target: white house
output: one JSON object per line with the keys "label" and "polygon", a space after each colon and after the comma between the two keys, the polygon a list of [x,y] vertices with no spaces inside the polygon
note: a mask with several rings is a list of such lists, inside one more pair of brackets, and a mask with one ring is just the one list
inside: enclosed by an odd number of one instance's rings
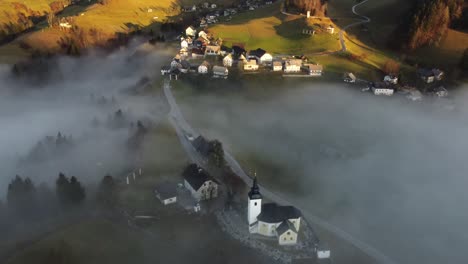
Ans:
{"label": "white house", "polygon": [[250,60],[245,62],[244,61],[243,69],[246,71],[254,71],[258,70],[259,66],[257,63],[257,61],[253,59]]}
{"label": "white house", "polygon": [[376,82],[371,85],[371,89],[375,96],[376,95],[385,95],[390,96],[394,94],[394,89],[389,83],[381,82]]}
{"label": "white house", "polygon": [[218,183],[211,177],[201,168],[194,164],[193,165],[195,170],[192,171],[184,175],[184,184],[185,188],[189,190],[194,198],[199,201],[200,200],[207,200],[212,199],[217,197],[218,193]]}
{"label": "white house", "polygon": [[186,39],[182,39],[181,42],[180,46],[181,44],[181,49],[187,49],[189,45],[188,41]]}
{"label": "white house", "polygon": [[247,215],[250,233],[256,233],[264,236],[273,237],[277,237],[279,245],[293,245],[297,243],[298,235],[301,224],[301,212],[296,208],[292,206],[280,206],[274,203],[262,204],[262,196],[259,190],[256,177],[253,182],[253,186],[248,194],[248,210]]}
{"label": "white house", "polygon": [[154,191],[155,196],[165,205],[171,204],[177,202],[177,192],[176,187],[175,185],[168,182],[164,182],[156,186],[155,190]]}
{"label": "white house", "polygon": [[265,51],[265,50],[258,48],[260,49],[252,50],[250,51],[247,56],[248,59],[255,59],[261,64],[267,64],[272,63],[273,60],[273,56]]}
{"label": "white house", "polygon": [[334,34],[334,31],[335,29],[333,25],[329,25],[326,29],[327,32],[331,34]]}
{"label": "white house", "polygon": [[228,76],[229,71],[228,70],[226,67],[220,66],[214,66],[213,69],[213,77],[218,78],[222,78],[226,79]]}
{"label": "white house", "polygon": [[344,82],[353,83],[357,82],[356,81],[356,76],[352,73],[345,73],[344,78]]}
{"label": "white house", "polygon": [[322,65],[314,64],[309,64],[302,67],[302,68],[308,75],[313,76],[322,76],[323,68],[323,66]]}
{"label": "white house", "polygon": [[226,67],[232,67],[233,61],[232,54],[230,54],[226,55],[223,59],[223,65]]}
{"label": "white house", "polygon": [[273,71],[282,71],[283,67],[283,65],[281,61],[274,61],[272,64]]}
{"label": "white house", "polygon": [[202,31],[199,32],[198,35],[199,38],[204,38],[202,39],[208,40],[208,34],[206,32],[202,30]]}
{"label": "white house", "polygon": [[284,72],[288,73],[299,72],[301,71],[302,61],[303,60],[297,59],[288,59],[285,63]]}
{"label": "white house", "polygon": [[194,27],[190,26],[186,29],[185,33],[186,31],[186,36],[195,37],[196,35],[196,29]]}
{"label": "white house", "polygon": [[387,82],[393,84],[397,84],[398,82],[398,77],[397,77],[393,75],[386,75],[384,78],[384,82]]}
{"label": "white house", "polygon": [[198,68],[198,73],[202,74],[206,74],[208,73],[209,63],[206,61],[204,61]]}

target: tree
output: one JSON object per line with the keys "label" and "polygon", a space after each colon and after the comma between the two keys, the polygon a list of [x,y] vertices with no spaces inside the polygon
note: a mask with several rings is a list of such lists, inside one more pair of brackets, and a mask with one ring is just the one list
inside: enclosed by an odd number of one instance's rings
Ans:
{"label": "tree", "polygon": [[383,71],[387,74],[392,74],[396,76],[399,72],[400,70],[400,65],[397,61],[390,59],[384,64]]}
{"label": "tree", "polygon": [[209,146],[210,144],[209,149],[210,149],[209,156],[210,161],[216,166],[218,167],[222,167],[223,166],[225,162],[224,155],[224,151],[222,145],[222,143],[217,140],[212,140],[214,141],[210,141]]}
{"label": "tree", "polygon": [[98,188],[97,195],[97,201],[101,204],[108,207],[114,207],[117,201],[116,186],[116,184],[113,177],[109,175],[106,175],[101,181],[101,182]]}
{"label": "tree", "polygon": [[19,215],[24,216],[31,212],[35,207],[36,189],[33,183],[29,178],[23,179],[17,175],[11,182],[8,186],[7,199],[8,208]]}
{"label": "tree", "polygon": [[85,190],[75,176],[72,176],[70,180],[70,182],[69,189],[70,187],[69,194],[69,199],[71,203],[76,204],[80,204],[85,198]]}
{"label": "tree", "polygon": [[62,173],[59,173],[58,179],[56,181],[56,193],[59,203],[62,203],[60,204],[64,205],[68,204],[69,200],[68,198],[69,194],[69,188],[70,182],[68,178]]}

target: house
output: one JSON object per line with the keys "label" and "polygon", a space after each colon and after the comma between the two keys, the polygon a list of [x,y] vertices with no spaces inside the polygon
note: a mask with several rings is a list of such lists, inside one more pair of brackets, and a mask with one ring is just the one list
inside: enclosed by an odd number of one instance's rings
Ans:
{"label": "house", "polygon": [[387,82],[393,84],[397,84],[398,82],[398,77],[397,77],[393,75],[386,75],[384,78],[384,82]]}
{"label": "house", "polygon": [[181,44],[181,49],[185,49],[188,48],[189,44],[187,40],[186,39],[182,39],[181,42],[180,46]]}
{"label": "house", "polygon": [[385,95],[390,96],[394,94],[394,88],[390,83],[384,82],[377,82],[371,84],[371,89],[375,96],[376,95]]}
{"label": "house", "polygon": [[208,26],[207,22],[205,18],[202,18],[200,21],[200,28],[204,28],[208,27]]}
{"label": "house", "polygon": [[223,65],[226,67],[232,67],[233,61],[232,54],[230,54],[226,55],[223,59]]}
{"label": "house", "polygon": [[208,41],[208,34],[204,31],[203,30],[199,32],[198,35],[199,38],[202,38]]}
{"label": "house", "polygon": [[246,51],[244,48],[238,45],[233,45],[232,47],[232,51],[234,56],[238,56],[245,55]]}
{"label": "house", "polygon": [[323,66],[322,65],[314,64],[309,64],[304,66],[303,65],[302,70],[305,71],[308,75],[313,76],[322,76],[323,68]]}
{"label": "house", "polygon": [[211,45],[207,45],[205,51],[205,55],[212,55],[216,56],[220,54],[220,46]]}
{"label": "house", "polygon": [[432,92],[435,96],[441,97],[445,97],[448,96],[448,92],[445,87],[441,86],[438,87],[433,89]]}
{"label": "house", "polygon": [[330,26],[326,27],[326,31],[331,34],[334,34],[334,31],[335,29],[333,25],[328,25]]}
{"label": "house", "polygon": [[195,37],[196,35],[196,29],[194,27],[190,26],[185,30],[186,36]]}
{"label": "house", "polygon": [[238,60],[244,63],[248,61],[246,57],[242,54],[241,54],[238,59],[240,59]]}
{"label": "house", "polygon": [[244,61],[243,69],[246,71],[254,71],[258,70],[259,66],[257,63],[257,61],[253,59],[249,60],[245,62]]}
{"label": "house", "polygon": [[272,66],[273,71],[282,71],[283,67],[283,65],[281,61],[273,61]]}
{"label": "house", "polygon": [[212,5],[211,3],[211,8],[213,9],[217,8],[217,5],[213,3]]}
{"label": "house", "polygon": [[228,76],[229,71],[228,70],[226,67],[220,66],[214,66],[213,69],[213,77],[218,78],[222,78],[226,79]]}
{"label": "house", "polygon": [[419,69],[418,72],[419,76],[424,82],[428,83],[432,83],[437,80],[437,81],[442,80],[444,73],[444,72],[438,69],[431,69],[433,70],[425,69]]}
{"label": "house", "polygon": [[188,49],[186,48],[182,48],[181,50],[180,48],[179,55],[182,57],[180,58],[184,58],[188,57],[189,53]]}
{"label": "house", "polygon": [[352,73],[345,73],[344,78],[344,82],[353,83],[357,82],[356,81],[356,78],[354,74]]}
{"label": "house", "polygon": [[198,73],[203,74],[207,74],[208,72],[209,66],[210,66],[208,62],[206,61],[204,61],[198,68]]}
{"label": "house", "polygon": [[170,73],[171,71],[171,67],[169,66],[162,66],[161,69],[161,75],[165,75]]}
{"label": "house", "polygon": [[170,65],[171,69],[179,68],[180,66],[180,60],[174,59],[171,63]]}
{"label": "house", "polygon": [[285,63],[284,72],[289,73],[296,72],[301,72],[302,60],[298,59],[287,59]]}
{"label": "house", "polygon": [[222,56],[226,56],[228,54],[232,53],[232,48],[230,48],[226,46],[222,45],[220,49],[220,53]]}
{"label": "house", "polygon": [[268,203],[262,204],[262,198],[256,178],[254,178],[252,187],[248,195],[248,209],[247,216],[249,232],[253,234],[258,234],[269,237],[277,237],[279,245],[293,245],[297,243],[298,235],[300,229],[302,213],[298,209],[292,206],[280,206],[274,203]]}
{"label": "house", "polygon": [[154,193],[156,197],[160,200],[162,204],[166,205],[171,204],[177,202],[177,192],[175,184],[174,184],[167,182],[163,182],[165,183],[158,184],[155,188]]}
{"label": "house", "polygon": [[200,58],[204,56],[205,54],[206,53],[202,50],[204,49],[198,48],[193,48],[192,51],[192,58]]}
{"label": "house", "polygon": [[179,68],[182,73],[188,73],[188,71],[189,71],[191,67],[190,63],[186,60],[182,60],[180,63],[180,68]]}
{"label": "house", "polygon": [[248,53],[247,58],[252,59],[256,59],[260,64],[264,64],[271,63],[273,59],[272,55],[266,52],[265,50],[259,48],[255,50],[252,50]]}
{"label": "house", "polygon": [[217,197],[218,193],[218,182],[213,178],[204,170],[196,164],[191,164],[184,170],[183,174],[184,180],[184,184],[185,188],[189,190],[194,198],[199,201],[202,200],[207,200],[212,199]]}

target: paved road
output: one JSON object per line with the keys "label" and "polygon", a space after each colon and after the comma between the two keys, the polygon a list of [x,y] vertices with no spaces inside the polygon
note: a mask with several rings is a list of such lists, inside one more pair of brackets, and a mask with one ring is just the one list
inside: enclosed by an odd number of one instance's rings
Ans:
{"label": "paved road", "polygon": [[[187,138],[187,134],[190,134],[194,137],[200,136],[190,125],[185,119],[173,96],[170,84],[167,79],[164,83],[164,93],[170,105],[169,120],[174,127],[181,143],[192,161],[201,165],[205,163],[204,159],[197,152]],[[388,257],[371,246],[351,236],[350,234],[314,215],[303,208],[297,207],[303,212],[304,220],[332,233],[353,245],[375,259],[380,263],[387,264],[397,264]],[[245,183],[250,186],[252,183],[252,178],[244,172],[240,165],[236,160],[229,152],[225,150],[225,157],[226,161],[237,175],[240,176]],[[270,200],[283,205],[288,205],[292,204],[285,198],[279,194],[275,193],[260,185],[263,195]]]}
{"label": "paved road", "polygon": [[[328,55],[340,52],[344,52],[347,51],[346,42],[345,44],[344,35],[345,31],[350,28],[359,25],[371,22],[371,20],[369,17],[361,15],[357,13],[356,8],[361,5],[365,3],[370,0],[365,0],[353,6],[352,7],[352,13],[360,17],[359,21],[347,25],[340,30],[339,35],[341,49],[336,51],[331,51],[321,52],[313,54],[315,56],[319,56]],[[292,16],[298,16],[293,14],[288,13],[281,9],[281,13],[285,15]],[[338,19],[347,18],[345,17],[329,17],[327,18],[334,19]],[[310,18],[323,18],[321,17],[311,16]],[[300,16],[304,16],[306,15],[302,15]]]}

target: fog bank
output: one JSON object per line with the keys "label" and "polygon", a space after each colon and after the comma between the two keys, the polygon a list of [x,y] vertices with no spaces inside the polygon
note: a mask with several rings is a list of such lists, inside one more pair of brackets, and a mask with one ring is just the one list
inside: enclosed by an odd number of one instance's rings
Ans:
{"label": "fog bank", "polygon": [[468,123],[465,117],[468,109],[464,105],[468,97],[462,90],[451,94],[454,99],[441,99],[433,102],[415,103],[407,101],[404,97],[383,98],[361,93],[343,86],[317,83],[311,84],[288,81],[266,83],[257,90],[242,81],[222,88],[203,90],[189,88],[178,92],[178,100],[186,117],[194,126],[208,137],[220,139],[230,151],[234,153],[248,171],[256,170],[260,181],[287,196],[309,210],[378,249],[398,263],[463,263],[467,259],[465,250],[468,246],[468,234],[464,231],[468,216],[467,172],[468,140]]}

